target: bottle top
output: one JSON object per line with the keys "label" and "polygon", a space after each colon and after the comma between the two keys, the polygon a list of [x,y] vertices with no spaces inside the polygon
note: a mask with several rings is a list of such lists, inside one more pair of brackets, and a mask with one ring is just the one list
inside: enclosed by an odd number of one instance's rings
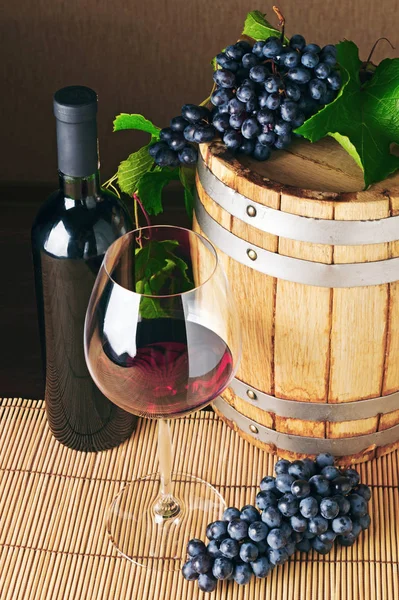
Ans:
{"label": "bottle top", "polygon": [[68,123],[79,123],[92,120],[96,118],[97,110],[97,94],[90,88],[83,86],[67,86],[55,92],[53,104],[54,110],[54,114],[57,120]]}

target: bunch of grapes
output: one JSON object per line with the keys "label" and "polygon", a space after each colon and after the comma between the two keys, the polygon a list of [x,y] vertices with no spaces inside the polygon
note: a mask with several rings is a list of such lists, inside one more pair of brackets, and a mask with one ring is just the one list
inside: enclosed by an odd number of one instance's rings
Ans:
{"label": "bunch of grapes", "polygon": [[160,141],[150,147],[150,154],[159,166],[191,165],[197,161],[197,150],[193,143],[211,142],[218,134],[229,150],[251,156],[260,161],[268,159],[273,149],[286,149],[290,144],[294,130],[300,126],[323,106],[333,101],[341,85],[341,77],[336,62],[336,47],[328,44],[322,48],[316,44],[307,44],[303,36],[296,33],[286,46],[278,37],[272,36],[264,41],[257,41],[253,46],[244,40],[229,46],[215,58],[219,68],[213,74],[215,88],[211,95],[212,111],[204,107],[189,104],[183,106],[181,115],[172,119],[169,127],[161,130]]}
{"label": "bunch of grapes", "polygon": [[361,531],[369,528],[370,520],[367,504],[371,497],[370,487],[360,483],[359,473],[353,468],[342,470],[334,465],[334,459],[329,453],[318,454],[315,462],[310,459],[291,461],[280,459],[275,466],[276,477],[268,476],[260,482],[260,491],[256,497],[256,506],[246,505],[240,510],[231,506],[225,510],[221,520],[209,524],[205,533],[210,542],[206,545],[199,539],[190,540],[187,547],[188,559],[182,567],[182,574],[186,580],[198,580],[198,586],[202,591],[211,592],[215,589],[218,580],[232,580],[241,585],[247,584],[253,577],[264,578],[278,565],[284,564],[296,551],[307,552],[312,549],[323,555],[331,551],[335,539],[343,546],[353,546]]}

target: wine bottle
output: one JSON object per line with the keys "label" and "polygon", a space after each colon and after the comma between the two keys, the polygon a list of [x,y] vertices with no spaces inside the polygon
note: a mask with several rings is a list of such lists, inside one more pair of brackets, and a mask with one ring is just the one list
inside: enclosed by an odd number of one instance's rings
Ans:
{"label": "wine bottle", "polygon": [[50,429],[57,440],[71,448],[84,451],[98,451],[116,446],[128,437],[134,429],[136,418],[110,402],[92,381],[85,362],[83,340],[85,315],[92,288],[106,250],[114,240],[132,229],[132,221],[126,208],[116,195],[100,187],[96,115],[97,111],[97,95],[93,90],[82,86],[70,86],[55,92],[53,105],[56,119],[59,179],[59,190],[53,192],[38,212],[32,228],[32,243],[39,325],[45,378],[45,407]]}

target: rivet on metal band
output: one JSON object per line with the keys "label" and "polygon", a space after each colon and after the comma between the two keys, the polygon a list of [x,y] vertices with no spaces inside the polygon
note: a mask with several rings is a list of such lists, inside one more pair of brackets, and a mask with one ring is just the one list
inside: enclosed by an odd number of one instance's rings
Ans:
{"label": "rivet on metal band", "polygon": [[281,433],[259,424],[254,428],[259,430],[254,432],[252,421],[240,413],[219,396],[213,403],[216,412],[222,415],[230,422],[234,422],[238,429],[250,435],[261,442],[292,452],[307,454],[315,454],[321,452],[328,452],[336,456],[342,456],[360,453],[371,446],[385,446],[399,441],[399,424],[383,431],[349,438],[330,439],[305,437]]}
{"label": "rivet on metal band", "polygon": [[250,388],[247,383],[234,378],[229,385],[234,394],[246,402],[255,406],[267,412],[271,412],[281,417],[312,421],[342,422],[366,418],[375,417],[379,414],[386,414],[399,409],[399,392],[385,396],[364,400],[341,403],[320,403],[288,400],[269,395],[254,388]]}
{"label": "rivet on metal band", "polygon": [[233,259],[262,273],[276,278],[312,286],[332,288],[349,288],[385,284],[399,280],[399,257],[374,262],[346,264],[326,264],[289,257],[266,250],[253,244],[251,250],[256,253],[256,260],[250,257],[248,251],[248,243],[223,227],[208,214],[196,194],[196,202],[195,211],[198,222],[203,232],[216,246],[220,250]]}
{"label": "rivet on metal band", "polygon": [[247,254],[250,259],[250,260],[255,261],[257,258],[257,253],[252,249],[247,249]]}
{"label": "rivet on metal band", "polygon": [[277,236],[299,241],[330,245],[356,245],[384,243],[399,240],[399,216],[365,221],[344,221],[303,217],[265,206],[241,194],[220,181],[207,167],[200,156],[197,167],[200,182],[206,194],[228,213],[258,229]]}

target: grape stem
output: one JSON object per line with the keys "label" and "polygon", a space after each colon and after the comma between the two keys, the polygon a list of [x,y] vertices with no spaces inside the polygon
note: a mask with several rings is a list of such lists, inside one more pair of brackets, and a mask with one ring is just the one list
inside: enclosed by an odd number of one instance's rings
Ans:
{"label": "grape stem", "polygon": [[279,7],[275,6],[273,6],[273,10],[277,16],[279,20],[279,27],[281,27],[281,37],[280,37],[282,44],[284,41],[285,19],[280,10]]}
{"label": "grape stem", "polygon": [[395,48],[388,38],[384,37],[379,37],[375,42],[372,47],[368,57],[364,65],[364,69],[366,69],[368,64],[371,62],[371,59],[376,48],[380,41],[384,40],[388,42],[392,49],[396,49]]}

